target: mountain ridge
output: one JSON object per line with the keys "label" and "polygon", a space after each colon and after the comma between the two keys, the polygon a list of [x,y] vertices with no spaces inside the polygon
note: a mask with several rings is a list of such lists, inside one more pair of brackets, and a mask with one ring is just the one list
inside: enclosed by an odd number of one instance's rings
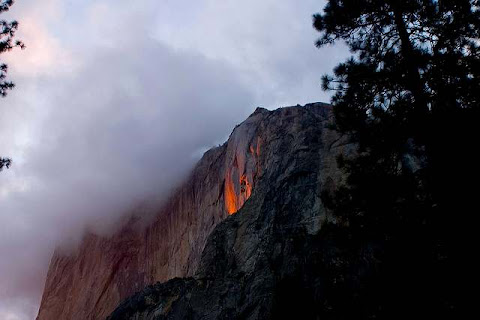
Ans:
{"label": "mountain ridge", "polygon": [[[335,223],[335,218],[324,206],[321,199],[321,193],[342,182],[343,175],[336,165],[336,155],[354,151],[351,144],[337,144],[341,139],[331,127],[333,123],[331,111],[328,107],[313,104],[306,107],[276,110],[265,123],[263,136],[270,137],[263,148],[264,156],[261,165],[264,169],[250,198],[238,212],[219,223],[209,236],[196,273],[191,277],[175,279],[149,286],[123,302],[110,316],[108,320],[137,319],[265,319],[289,315],[297,318],[310,317],[311,305],[319,302],[310,300],[318,298],[308,290],[317,290],[314,285],[305,283],[301,278],[313,274],[309,268],[318,265],[322,259],[318,243],[323,235],[320,231],[328,222]],[[302,284],[302,288],[295,287],[295,283]],[[312,257],[311,263],[305,263]]]}
{"label": "mountain ridge", "polygon": [[[328,128],[333,118],[330,105],[321,103],[315,103],[299,107],[286,107],[271,111],[259,107],[246,120],[236,127],[225,144],[207,151],[192,172],[190,176],[163,207],[152,224],[140,232],[131,225],[127,225],[116,235],[106,238],[88,234],[76,256],[66,256],[56,253],[52,259],[39,312],[38,319],[104,319],[123,300],[147,286],[159,281],[163,282],[176,277],[190,277],[198,274],[203,250],[212,231],[221,221],[240,210],[257,191],[257,184],[266,175],[276,175],[284,180],[286,172],[277,171],[284,160],[297,161],[297,155],[325,151],[324,160],[328,157],[329,168],[323,170],[332,177],[324,184],[329,185],[340,178],[333,152],[324,150],[325,146],[331,147],[338,139],[335,132]],[[312,230],[319,228],[326,217],[316,214],[312,221]],[[315,192],[316,209],[321,207],[320,193]],[[317,157],[310,165],[319,166]],[[314,159],[304,159],[306,165]]]}

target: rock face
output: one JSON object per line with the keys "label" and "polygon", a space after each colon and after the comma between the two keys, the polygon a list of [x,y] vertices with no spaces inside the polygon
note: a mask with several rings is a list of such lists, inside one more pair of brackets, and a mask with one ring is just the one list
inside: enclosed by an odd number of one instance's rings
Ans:
{"label": "rock face", "polygon": [[332,119],[329,107],[315,104],[302,107],[286,108],[267,113],[257,125],[257,133],[262,142],[257,161],[258,169],[254,188],[249,199],[236,214],[227,218],[216,227],[208,239],[197,272],[191,277],[151,285],[122,303],[110,316],[109,320],[132,319],[246,319],[317,318],[311,312],[312,306],[321,304],[321,282],[318,272],[326,264],[333,261],[320,242],[327,241],[321,232],[327,221],[334,222],[334,218],[324,207],[321,200],[321,192],[332,190],[343,179],[336,165],[336,154],[352,152],[352,146],[344,143],[329,129]]}
{"label": "rock face", "polygon": [[[186,183],[177,190],[158,214],[154,222],[144,230],[130,223],[114,236],[107,238],[88,235],[75,255],[66,256],[56,253],[52,259],[40,308],[38,319],[105,319],[121,301],[135,293],[115,310],[109,319],[125,319],[246,318],[257,319],[272,315],[272,305],[285,298],[277,293],[288,288],[288,278],[298,276],[296,267],[305,257],[298,253],[308,249],[302,240],[316,237],[324,222],[333,219],[323,207],[320,196],[322,191],[333,188],[342,179],[335,160],[335,155],[348,149],[329,127],[332,121],[331,109],[328,105],[317,103],[304,106],[284,108],[273,111],[258,109],[245,121],[236,127],[229,139],[223,146],[208,151],[195,168]],[[144,288],[157,282],[163,282],[177,277],[184,277],[164,283]],[[287,283],[275,281],[286,278]]]}

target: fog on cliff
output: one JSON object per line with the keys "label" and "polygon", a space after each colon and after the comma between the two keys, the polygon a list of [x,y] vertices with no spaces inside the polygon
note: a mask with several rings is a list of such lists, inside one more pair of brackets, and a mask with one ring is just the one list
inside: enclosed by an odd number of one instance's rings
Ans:
{"label": "fog on cliff", "polygon": [[17,19],[20,23],[18,37],[28,46],[25,51],[15,50],[1,56],[9,65],[9,78],[18,86],[0,102],[0,156],[14,158],[13,167],[0,173],[0,320],[33,319],[36,315],[50,257],[55,247],[71,248],[87,229],[96,232],[108,232],[125,213],[146,199],[163,199],[186,174],[206,149],[224,141],[233,128],[258,106],[270,108],[329,99],[319,86],[320,77],[346,56],[342,48],[333,47],[320,53],[313,44],[317,36],[311,27],[311,15],[323,8],[323,1],[265,0],[227,1],[145,0],[137,1],[49,0],[45,1],[24,0],[16,2],[9,13],[2,15],[1,19]]}

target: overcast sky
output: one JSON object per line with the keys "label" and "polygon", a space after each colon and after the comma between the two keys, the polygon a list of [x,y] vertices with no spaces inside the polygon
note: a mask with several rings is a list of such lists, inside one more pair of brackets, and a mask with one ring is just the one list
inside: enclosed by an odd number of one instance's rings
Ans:
{"label": "overcast sky", "polygon": [[103,233],[126,211],[147,197],[163,198],[186,174],[207,148],[224,142],[233,128],[259,106],[270,108],[330,100],[320,87],[320,77],[348,55],[342,47],[334,47],[317,50],[314,45],[317,35],[311,26],[311,15],[323,9],[324,1],[299,0],[136,0],[18,0],[8,14],[2,14],[2,19],[16,18],[20,23],[18,35],[28,47],[25,51],[15,50],[0,57],[10,65],[9,78],[18,86],[5,98],[0,100],[0,155],[14,158],[13,167],[0,173],[0,320],[35,319],[50,257],[57,245],[69,246],[79,239],[86,228]]}

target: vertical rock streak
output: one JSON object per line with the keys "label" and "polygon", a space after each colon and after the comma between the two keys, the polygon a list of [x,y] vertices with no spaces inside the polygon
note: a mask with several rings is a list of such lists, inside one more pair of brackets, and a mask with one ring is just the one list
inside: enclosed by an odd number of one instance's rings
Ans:
{"label": "vertical rock streak", "polygon": [[259,171],[260,166],[258,161],[259,149],[259,143],[256,148],[251,144],[248,149],[249,153],[245,150],[237,150],[233,164],[226,168],[224,192],[225,194],[225,207],[227,212],[231,215],[237,212],[250,197],[251,196],[255,181],[254,181]]}

